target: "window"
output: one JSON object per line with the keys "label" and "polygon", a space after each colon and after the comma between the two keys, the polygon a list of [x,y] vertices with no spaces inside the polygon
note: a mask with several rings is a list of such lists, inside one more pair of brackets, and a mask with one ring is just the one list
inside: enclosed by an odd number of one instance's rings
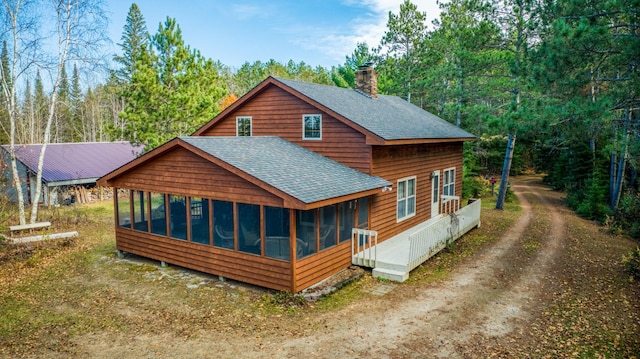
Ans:
{"label": "window", "polygon": [[167,233],[167,226],[166,221],[167,217],[166,212],[166,200],[164,194],[156,193],[150,193],[151,213],[151,233],[165,236]]}
{"label": "window", "polygon": [[443,185],[443,190],[442,194],[448,196],[454,196],[455,194],[455,168],[451,168],[443,171],[444,172]]}
{"label": "window", "polygon": [[178,239],[185,240],[187,239],[186,216],[186,196],[169,195],[169,202],[170,224],[170,237]]}
{"label": "window", "polygon": [[203,198],[193,197],[189,199],[190,205],[191,227],[191,241],[196,243],[209,244],[209,235],[210,231],[209,220],[209,201]]}
{"label": "window", "polygon": [[303,115],[303,139],[308,140],[322,140],[322,116],[319,114],[312,114],[310,115]]}
{"label": "window", "polygon": [[130,196],[131,190],[120,190],[116,189],[117,202],[118,216],[118,226],[126,228],[131,228],[131,217],[130,200]]}
{"label": "window", "polygon": [[146,232],[148,232],[147,212],[146,203],[146,193],[142,191],[133,191],[133,207],[134,229]]}
{"label": "window", "polygon": [[252,117],[248,116],[240,116],[236,117],[236,135],[239,136],[251,136],[252,134]]}
{"label": "window", "polygon": [[238,239],[239,242],[238,246],[238,250],[244,252],[256,254],[260,254],[261,241],[260,232],[260,205],[251,204],[237,203]]}
{"label": "window", "polygon": [[416,207],[416,177],[412,177],[410,178],[402,179],[398,181],[397,190],[397,220],[401,221],[415,215]]}
{"label": "window", "polygon": [[212,200],[213,210],[214,238],[214,246],[229,249],[234,249],[234,221],[233,204],[232,202]]}

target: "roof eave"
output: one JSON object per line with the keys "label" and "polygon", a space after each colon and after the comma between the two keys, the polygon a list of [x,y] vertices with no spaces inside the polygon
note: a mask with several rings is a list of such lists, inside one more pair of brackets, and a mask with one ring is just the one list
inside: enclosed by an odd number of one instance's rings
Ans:
{"label": "roof eave", "polygon": [[[352,200],[365,197],[379,193],[384,186],[385,185],[364,191],[356,192],[346,195],[331,198],[313,202],[309,203],[304,203],[304,205],[300,207],[288,206],[288,208],[296,209],[301,210],[309,210],[319,208]],[[390,181],[387,185],[391,185]],[[289,204],[285,202],[285,205]]]}
{"label": "roof eave", "polygon": [[99,178],[98,177],[94,177],[92,178],[84,178],[80,179],[68,180],[55,181],[47,182],[47,187],[53,187],[71,185],[87,184],[96,183]]}
{"label": "roof eave", "polygon": [[471,141],[477,139],[474,137],[459,137],[457,138],[429,138],[407,139],[384,140],[383,143],[376,143],[376,145],[380,144],[381,145],[403,145],[420,144],[443,143],[451,143],[458,142]]}

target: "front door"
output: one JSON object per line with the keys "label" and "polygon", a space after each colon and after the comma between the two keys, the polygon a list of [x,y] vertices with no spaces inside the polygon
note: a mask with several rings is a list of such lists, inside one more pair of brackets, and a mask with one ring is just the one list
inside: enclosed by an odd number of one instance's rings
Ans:
{"label": "front door", "polygon": [[432,173],[432,190],[431,213],[431,217],[434,217],[440,214],[440,193],[439,189],[440,185],[440,171],[438,170],[433,172]]}

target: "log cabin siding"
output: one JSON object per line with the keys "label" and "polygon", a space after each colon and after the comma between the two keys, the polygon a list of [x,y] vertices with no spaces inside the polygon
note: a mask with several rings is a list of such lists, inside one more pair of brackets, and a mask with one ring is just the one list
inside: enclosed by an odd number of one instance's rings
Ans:
{"label": "log cabin siding", "polygon": [[[220,120],[208,131],[200,135],[207,136],[236,136],[236,116],[250,116],[252,120],[252,136],[277,136],[365,173],[370,174],[371,146],[366,144],[366,137],[328,114],[275,86],[271,86]],[[306,114],[322,114],[322,140],[302,140],[303,129],[301,117]]]}
{"label": "log cabin siding", "polygon": [[[371,211],[371,221],[370,228],[378,232],[378,240],[383,241],[424,221],[431,218],[431,173],[436,170],[440,170],[440,191],[442,191],[442,171],[452,167],[456,167],[455,194],[460,197],[462,189],[462,142],[446,144],[431,144],[399,146],[373,146],[372,175],[381,177],[393,183],[393,191],[381,193],[373,197]],[[416,215],[400,222],[397,221],[397,180],[416,175]]]}
{"label": "log cabin siding", "polygon": [[177,148],[139,167],[134,171],[125,174],[113,180],[113,187],[161,193],[202,197],[221,200],[260,204],[277,207],[283,207],[284,200],[270,193],[199,156],[185,149]]}
{"label": "log cabin siding", "polygon": [[290,262],[272,259],[214,247],[205,245],[192,243],[128,229],[116,228],[116,249],[132,253],[171,264],[256,285],[279,290],[291,290],[291,281],[292,271]]}

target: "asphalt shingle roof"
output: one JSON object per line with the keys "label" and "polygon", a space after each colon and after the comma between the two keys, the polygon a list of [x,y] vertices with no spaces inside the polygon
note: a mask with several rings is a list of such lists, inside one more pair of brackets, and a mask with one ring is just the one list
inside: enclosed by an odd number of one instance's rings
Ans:
{"label": "asphalt shingle roof", "polygon": [[391,183],[381,178],[367,175],[302,147],[277,137],[229,137],[208,136],[204,137],[180,137],[181,140],[219,159],[307,204],[391,185]]}
{"label": "asphalt shingle roof", "polygon": [[[100,142],[96,143],[52,143],[47,145],[43,165],[43,181],[49,183],[53,182],[72,181],[85,183],[81,180],[94,180],[106,174],[136,158],[137,154],[141,152],[142,148],[133,146],[128,142]],[[38,159],[42,144],[15,145],[16,158],[33,172],[37,172]],[[3,149],[9,152],[9,145],[2,145]]]}
{"label": "asphalt shingle roof", "polygon": [[278,81],[323,105],[380,137],[385,140],[420,139],[474,138],[474,135],[457,127],[450,123],[396,96],[380,95],[375,99],[353,89],[349,89],[279,78],[274,78]]}

